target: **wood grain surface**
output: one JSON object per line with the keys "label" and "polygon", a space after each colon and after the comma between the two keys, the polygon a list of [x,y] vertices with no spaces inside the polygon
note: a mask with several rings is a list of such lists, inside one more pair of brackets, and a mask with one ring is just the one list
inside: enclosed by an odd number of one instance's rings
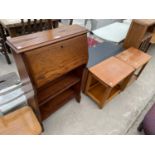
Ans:
{"label": "wood grain surface", "polygon": [[116,59],[117,57],[120,61],[121,60],[130,65],[136,69],[139,69],[137,68],[141,67],[148,62],[151,58],[151,56],[143,52],[142,51],[132,47],[122,52],[117,55],[116,54]]}
{"label": "wood grain surface", "polygon": [[122,61],[121,61],[114,57],[111,57],[94,66],[89,69],[89,70],[98,80],[107,84],[108,86],[113,87],[116,85],[128,76],[133,72],[134,72],[135,69],[129,65]]}
{"label": "wood grain surface", "polygon": [[38,121],[31,108],[27,106],[24,107],[20,109],[10,113],[4,116],[1,116],[0,119],[0,134],[3,135],[29,135],[36,134],[34,135],[40,134],[42,130],[40,125]]}

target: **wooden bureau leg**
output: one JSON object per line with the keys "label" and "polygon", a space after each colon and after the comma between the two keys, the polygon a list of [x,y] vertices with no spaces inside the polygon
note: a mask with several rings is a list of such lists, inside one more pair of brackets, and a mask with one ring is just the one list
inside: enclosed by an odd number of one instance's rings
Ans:
{"label": "wooden bureau leg", "polygon": [[86,84],[87,82],[88,74],[89,72],[87,68],[85,68],[83,73],[82,82],[82,92],[85,93]]}
{"label": "wooden bureau leg", "polygon": [[75,98],[78,103],[80,103],[81,99],[81,95],[79,94],[77,94]]}
{"label": "wooden bureau leg", "polygon": [[73,86],[73,88],[75,92],[76,93],[75,98],[78,103],[80,103],[81,99],[81,80],[80,82]]}

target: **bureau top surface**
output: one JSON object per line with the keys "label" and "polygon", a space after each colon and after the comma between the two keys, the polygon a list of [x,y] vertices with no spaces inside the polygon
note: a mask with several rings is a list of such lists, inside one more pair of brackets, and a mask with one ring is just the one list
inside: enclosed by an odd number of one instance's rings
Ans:
{"label": "bureau top surface", "polygon": [[134,70],[134,68],[120,60],[114,57],[111,57],[94,66],[89,69],[90,72],[95,76],[102,82],[106,83],[108,86],[113,87],[120,83],[123,80],[131,74]]}
{"label": "bureau top surface", "polygon": [[12,38],[7,38],[7,43],[16,53],[20,53],[31,50],[32,49],[44,46],[49,44],[58,42],[62,40],[66,39],[79,35],[86,33],[87,33],[87,30],[85,28],[78,25],[72,25],[70,26],[65,26],[58,28],[50,30],[48,30],[31,34],[21,36]]}
{"label": "bureau top surface", "polygon": [[151,58],[151,56],[145,53],[138,49],[132,47],[122,52],[115,56],[117,57],[117,58],[125,62],[130,65],[136,69],[137,69],[147,63]]}

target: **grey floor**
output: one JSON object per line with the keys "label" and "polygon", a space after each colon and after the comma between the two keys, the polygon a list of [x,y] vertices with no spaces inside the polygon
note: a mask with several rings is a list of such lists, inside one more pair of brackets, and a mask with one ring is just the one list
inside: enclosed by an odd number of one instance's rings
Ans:
{"label": "grey floor", "polygon": [[[131,85],[123,92],[117,96],[107,104],[105,106],[102,110],[97,107],[94,101],[93,101],[88,97],[82,94],[81,104],[78,103],[73,99],[43,122],[45,129],[44,134],[103,134],[122,134],[120,135],[128,134],[132,134],[136,135],[143,134],[138,132],[137,129],[138,126],[141,121],[146,113],[155,101],[155,79],[155,46],[151,46],[148,53],[153,56],[151,60],[137,81],[136,81]],[[10,56],[12,60],[12,65],[8,65],[2,55],[0,55],[0,75],[6,74],[10,72],[17,72],[15,64],[11,54]]]}

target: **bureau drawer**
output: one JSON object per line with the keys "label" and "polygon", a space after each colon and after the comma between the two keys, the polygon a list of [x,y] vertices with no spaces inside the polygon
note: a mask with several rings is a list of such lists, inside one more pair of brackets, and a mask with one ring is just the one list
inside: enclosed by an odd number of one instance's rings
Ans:
{"label": "bureau drawer", "polygon": [[35,49],[29,52],[24,52],[24,57],[28,67],[28,69],[32,77],[33,81],[37,88],[38,88],[49,82],[66,73],[83,64],[86,64],[88,59],[88,55],[87,38],[86,34],[84,35],[83,35],[66,40],[50,45]]}

